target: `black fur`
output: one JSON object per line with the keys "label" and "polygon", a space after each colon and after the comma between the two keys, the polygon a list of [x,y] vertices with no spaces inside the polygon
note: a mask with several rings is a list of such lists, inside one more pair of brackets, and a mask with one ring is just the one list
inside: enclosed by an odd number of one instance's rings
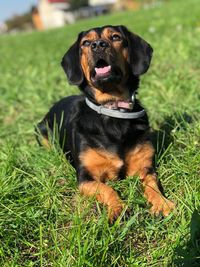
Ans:
{"label": "black fur", "polygon": [[144,74],[148,69],[150,65],[151,60],[153,51],[152,47],[147,42],[137,35],[129,31],[126,27],[122,26],[121,25],[121,29],[124,35],[125,34],[128,38],[128,47],[130,52],[129,55],[129,61],[131,66],[132,72],[135,76],[138,76]]}
{"label": "black fur", "polygon": [[79,37],[77,41],[73,44],[64,56],[62,60],[61,64],[68,78],[69,83],[75,85],[79,85],[83,82],[84,78],[84,77],[80,64],[79,45]]}

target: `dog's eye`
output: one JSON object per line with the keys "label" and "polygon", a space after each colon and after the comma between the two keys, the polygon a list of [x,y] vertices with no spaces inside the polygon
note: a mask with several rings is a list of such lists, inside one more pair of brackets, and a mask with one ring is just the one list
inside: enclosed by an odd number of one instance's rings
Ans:
{"label": "dog's eye", "polygon": [[82,43],[82,46],[89,46],[91,43],[92,42],[88,40],[84,40]]}
{"label": "dog's eye", "polygon": [[122,40],[121,36],[117,34],[113,34],[111,37],[112,41],[118,41]]}

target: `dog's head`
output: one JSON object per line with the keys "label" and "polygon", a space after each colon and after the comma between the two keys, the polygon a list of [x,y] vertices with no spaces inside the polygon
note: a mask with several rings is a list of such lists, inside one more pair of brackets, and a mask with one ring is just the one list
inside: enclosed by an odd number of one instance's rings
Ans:
{"label": "dog's head", "polygon": [[147,71],[149,67],[153,51],[150,45],[140,37],[131,32],[125,26],[103,26],[105,27],[94,28],[80,33],[77,40],[66,53],[63,58],[61,63],[66,73],[68,79],[71,84],[78,85],[82,90],[84,85],[89,85],[91,91],[89,95],[93,94],[97,102],[105,102],[106,100],[115,99],[128,98],[130,94],[130,89],[127,85],[134,77],[136,78]]}

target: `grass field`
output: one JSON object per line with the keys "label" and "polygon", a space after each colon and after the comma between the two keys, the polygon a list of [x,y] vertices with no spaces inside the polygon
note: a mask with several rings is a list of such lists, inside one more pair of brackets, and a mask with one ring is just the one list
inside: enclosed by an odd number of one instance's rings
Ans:
{"label": "grass field", "polygon": [[[0,266],[36,266],[103,267],[116,266],[120,267],[171,266],[180,266],[191,267],[200,266],[200,87],[200,9],[199,0],[174,0],[157,7],[136,12],[125,12],[83,21],[63,28],[42,33],[38,32],[0,37],[0,204]],[[93,26],[105,24],[123,24],[146,39],[154,47],[154,57],[149,72],[141,78],[139,97],[149,113],[151,125],[154,130],[156,138],[156,163],[159,177],[166,195],[176,203],[176,212],[165,218],[154,218],[148,213],[149,208],[142,194],[142,188],[137,177],[130,177],[125,180],[110,184],[120,193],[122,198],[132,210],[130,217],[126,219],[120,218],[110,227],[107,221],[105,209],[93,200],[89,200],[80,196],[76,184],[75,172],[60,151],[55,148],[48,151],[38,146],[34,136],[33,127],[43,116],[54,102],[67,95],[79,92],[75,87],[70,87],[66,82],[66,78],[60,66],[61,57],[75,39],[78,32]]]}

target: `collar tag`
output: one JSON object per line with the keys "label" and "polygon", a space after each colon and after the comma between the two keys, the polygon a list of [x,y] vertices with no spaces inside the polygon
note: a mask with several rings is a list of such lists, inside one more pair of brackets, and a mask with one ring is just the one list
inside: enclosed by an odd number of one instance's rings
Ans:
{"label": "collar tag", "polygon": [[124,111],[129,110],[129,111],[133,109],[134,103],[130,101],[124,101],[120,100],[118,101],[112,101],[105,103],[107,104],[102,105],[103,107],[113,110],[124,109]]}
{"label": "collar tag", "polygon": [[[128,112],[125,110],[131,110],[129,109],[121,108],[119,107],[120,106],[116,107],[121,109],[115,109],[107,107],[105,106],[107,105],[97,105],[92,102],[86,97],[85,100],[86,103],[88,107],[89,107],[95,111],[99,114],[102,114],[111,117],[123,119],[135,119],[143,117],[146,113],[144,109],[141,110],[136,112]],[[134,103],[130,102],[132,105],[133,106],[133,104]],[[132,110],[133,107],[130,109]],[[122,102],[124,102],[123,100]]]}

